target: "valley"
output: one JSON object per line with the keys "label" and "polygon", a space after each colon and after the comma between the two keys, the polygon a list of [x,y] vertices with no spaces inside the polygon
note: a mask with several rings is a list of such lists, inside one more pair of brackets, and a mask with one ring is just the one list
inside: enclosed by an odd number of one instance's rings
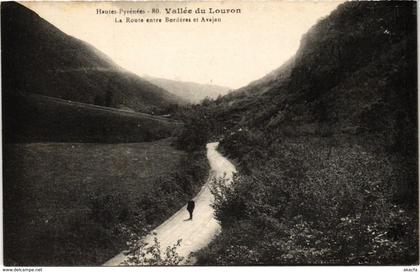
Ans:
{"label": "valley", "polygon": [[[257,57],[277,61],[276,52],[287,48],[287,44],[277,45],[269,52],[260,52],[265,44],[293,29],[287,23],[282,34],[273,31],[281,25],[260,27],[267,17],[246,21],[254,36],[241,40],[236,28],[232,28],[229,44],[220,43],[229,37],[219,25],[229,22],[204,17],[196,36],[206,27],[211,38],[188,44],[189,50],[179,64],[174,57],[181,52],[184,33],[168,32],[161,36],[144,32],[143,40],[134,44],[160,48],[154,56],[169,56],[149,64],[152,71],[157,67],[173,78],[181,78],[169,68],[172,61],[179,70],[190,64],[189,73],[207,84],[144,75],[147,71],[129,72],[94,46],[65,33],[30,9],[16,2],[1,2],[2,62],[3,209],[4,264],[8,266],[138,266],[197,265],[201,266],[392,265],[418,265],[418,83],[416,2],[350,2],[321,11],[313,6],[315,22],[301,37],[297,51],[265,76],[237,89],[212,84],[215,74],[230,78],[258,67]],[[160,11],[185,16],[192,13],[245,14],[243,10],[214,5],[206,8],[167,8]],[[142,13],[140,8],[124,9],[104,4],[103,9],[91,9],[104,16],[123,10]],[[233,53],[221,61],[227,68],[230,63],[242,64],[235,70],[221,69],[214,57],[226,51]],[[299,3],[280,3],[292,14],[307,14]],[[191,24],[181,25],[187,18],[171,18],[165,27],[195,27]],[[164,41],[164,49],[153,39],[156,35]],[[126,42],[136,35],[126,29]],[[157,19],[152,19],[148,27],[158,28]],[[147,54],[137,59],[137,46],[135,60],[147,62]],[[144,19],[130,18],[133,26]],[[204,60],[205,65],[197,65],[196,59]],[[196,51],[203,43],[208,47]]]}

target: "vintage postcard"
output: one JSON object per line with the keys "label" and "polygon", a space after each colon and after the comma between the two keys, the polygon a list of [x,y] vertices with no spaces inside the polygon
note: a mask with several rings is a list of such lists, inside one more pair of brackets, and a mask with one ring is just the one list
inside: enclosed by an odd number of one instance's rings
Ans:
{"label": "vintage postcard", "polygon": [[1,41],[2,123],[3,271],[22,271],[22,266],[37,272],[48,267],[180,266],[325,266],[405,266],[404,271],[416,271],[419,262],[418,239],[418,119],[417,1],[274,1],[76,1],[54,2],[45,1],[1,2]]}

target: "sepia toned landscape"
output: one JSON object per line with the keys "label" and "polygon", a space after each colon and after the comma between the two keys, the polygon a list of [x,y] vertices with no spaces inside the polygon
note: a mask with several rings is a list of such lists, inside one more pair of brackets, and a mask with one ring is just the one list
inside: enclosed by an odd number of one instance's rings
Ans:
{"label": "sepia toned landscape", "polygon": [[[271,1],[250,3],[193,3],[188,8],[179,3],[120,2],[1,3],[3,174],[3,257],[5,266],[163,266],[190,265],[208,266],[269,265],[415,265],[419,263],[418,238],[418,182],[417,3],[396,1],[316,3]],[[189,23],[127,26],[114,20],[114,12],[95,14],[96,10],[128,9],[145,11],[135,15],[158,20],[157,10],[178,16],[193,16],[196,10],[212,10],[221,21],[207,25]],[[100,29],[106,38],[85,34],[95,30],[94,19],[104,24]],[[62,12],[85,26],[80,28],[59,16]],[[83,20],[86,11],[92,12],[94,20]],[[91,37],[85,42],[77,33]],[[241,23],[241,31],[234,28]]]}

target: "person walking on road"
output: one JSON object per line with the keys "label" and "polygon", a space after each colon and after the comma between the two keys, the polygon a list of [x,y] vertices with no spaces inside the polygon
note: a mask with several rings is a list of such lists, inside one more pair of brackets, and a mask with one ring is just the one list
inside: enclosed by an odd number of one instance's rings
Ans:
{"label": "person walking on road", "polygon": [[193,218],[193,213],[195,206],[195,202],[192,200],[190,200],[187,205],[187,209],[189,213],[190,217],[189,220],[192,220]]}

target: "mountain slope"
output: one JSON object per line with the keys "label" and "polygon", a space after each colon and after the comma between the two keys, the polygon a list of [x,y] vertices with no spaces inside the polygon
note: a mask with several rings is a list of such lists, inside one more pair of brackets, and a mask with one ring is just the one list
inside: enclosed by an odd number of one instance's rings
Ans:
{"label": "mountain slope", "polygon": [[21,91],[39,94],[86,103],[118,108],[122,106],[130,108],[136,111],[151,113],[158,111],[171,104],[178,103],[181,99],[127,71],[119,67],[103,54],[89,44],[67,35],[25,7],[15,2],[3,2],[1,6],[2,28],[2,66],[3,90],[5,94]]}
{"label": "mountain slope", "polygon": [[144,76],[145,79],[177,96],[178,96],[191,103],[198,103],[207,97],[214,99],[220,96],[226,95],[230,90],[230,88],[222,86],[215,85],[209,84],[201,84],[192,82],[188,82],[172,80],[147,76]]}
{"label": "mountain slope", "polygon": [[416,34],[415,17],[409,3],[401,3],[397,9],[394,3],[380,3],[374,4],[354,3],[344,5],[332,13],[327,19],[323,19],[304,36],[297,54],[287,63],[272,73],[271,77],[260,80],[225,97],[219,118],[231,121],[240,125],[271,131],[276,130],[297,135],[325,133],[335,134],[346,133],[354,134],[379,133],[391,130],[396,133],[407,133],[411,136],[415,134],[412,125],[416,119]]}
{"label": "mountain slope", "polygon": [[299,50],[291,61],[268,76],[207,106],[207,114],[218,121],[213,129],[221,139],[221,151],[237,161],[239,175],[234,178],[231,188],[220,187],[216,192],[215,214],[222,226],[222,234],[216,238],[210,246],[199,254],[199,263],[207,265],[276,265],[329,264],[411,265],[418,264],[418,190],[417,56],[416,2],[380,2],[348,2],[341,5],[327,17],[321,20],[303,36]]}

